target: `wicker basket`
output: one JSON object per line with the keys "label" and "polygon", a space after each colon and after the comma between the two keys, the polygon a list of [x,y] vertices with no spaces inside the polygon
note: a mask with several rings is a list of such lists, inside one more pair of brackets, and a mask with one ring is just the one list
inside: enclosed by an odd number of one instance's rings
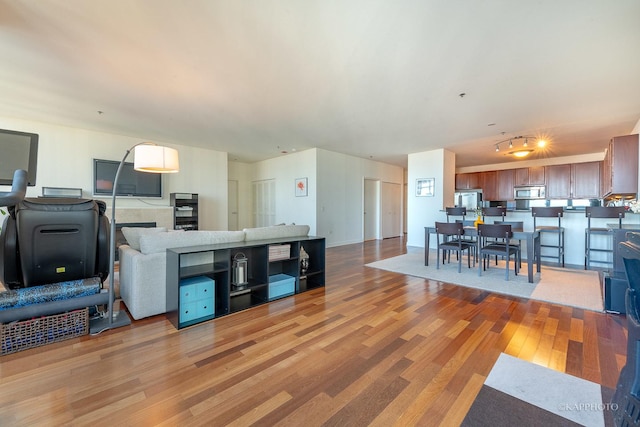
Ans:
{"label": "wicker basket", "polygon": [[281,245],[269,245],[268,250],[268,262],[274,261],[283,260],[290,258],[290,254],[291,244],[283,244]]}
{"label": "wicker basket", "polygon": [[3,324],[0,331],[1,355],[4,355],[64,340],[88,334],[89,325],[88,312],[88,307],[70,312]]}

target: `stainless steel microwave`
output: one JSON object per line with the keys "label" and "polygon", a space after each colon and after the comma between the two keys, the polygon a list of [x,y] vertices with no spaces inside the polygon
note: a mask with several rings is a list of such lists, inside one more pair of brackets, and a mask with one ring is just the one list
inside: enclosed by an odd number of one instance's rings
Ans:
{"label": "stainless steel microwave", "polygon": [[514,199],[519,200],[517,199],[523,200],[522,199],[526,200],[535,199],[545,199],[546,195],[545,186],[529,186],[525,187],[514,187]]}

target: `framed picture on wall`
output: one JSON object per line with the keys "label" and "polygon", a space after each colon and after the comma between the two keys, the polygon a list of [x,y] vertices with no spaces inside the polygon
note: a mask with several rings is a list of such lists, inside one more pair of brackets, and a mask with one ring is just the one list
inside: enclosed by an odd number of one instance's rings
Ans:
{"label": "framed picture on wall", "polygon": [[435,188],[435,178],[422,178],[416,180],[416,197],[433,197]]}
{"label": "framed picture on wall", "polygon": [[295,196],[298,197],[304,197],[308,196],[307,178],[305,177],[306,178],[301,178],[295,179]]}

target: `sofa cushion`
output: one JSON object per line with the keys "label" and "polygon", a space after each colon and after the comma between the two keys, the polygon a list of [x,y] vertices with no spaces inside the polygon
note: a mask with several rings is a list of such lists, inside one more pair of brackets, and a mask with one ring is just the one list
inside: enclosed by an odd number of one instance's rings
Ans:
{"label": "sofa cushion", "polygon": [[243,231],[187,231],[180,233],[158,233],[145,235],[140,238],[140,252],[144,254],[150,254],[164,252],[170,248],[174,248],[203,245],[208,245],[222,243],[231,243],[244,241],[246,235]]}
{"label": "sofa cushion", "polygon": [[250,241],[272,239],[291,237],[306,236],[308,235],[310,228],[308,225],[293,225],[279,225],[255,228],[247,228],[243,230],[245,234],[245,240]]}
{"label": "sofa cushion", "polygon": [[122,227],[121,230],[129,246],[139,251],[140,249],[140,238],[144,235],[152,234],[162,232],[167,232],[167,227]]}

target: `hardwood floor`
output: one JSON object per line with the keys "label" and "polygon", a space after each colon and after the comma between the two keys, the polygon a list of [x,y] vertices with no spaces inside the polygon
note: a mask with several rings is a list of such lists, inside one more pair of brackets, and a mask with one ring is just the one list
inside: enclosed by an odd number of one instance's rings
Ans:
{"label": "hardwood floor", "polygon": [[614,388],[626,356],[626,326],[624,317],[503,296],[365,267],[365,263],[406,252],[401,238],[327,249],[327,287],[177,331],[163,316],[133,322],[131,326],[0,357],[0,426],[66,425],[190,426],[194,425],[389,426],[459,425],[501,352]]}

